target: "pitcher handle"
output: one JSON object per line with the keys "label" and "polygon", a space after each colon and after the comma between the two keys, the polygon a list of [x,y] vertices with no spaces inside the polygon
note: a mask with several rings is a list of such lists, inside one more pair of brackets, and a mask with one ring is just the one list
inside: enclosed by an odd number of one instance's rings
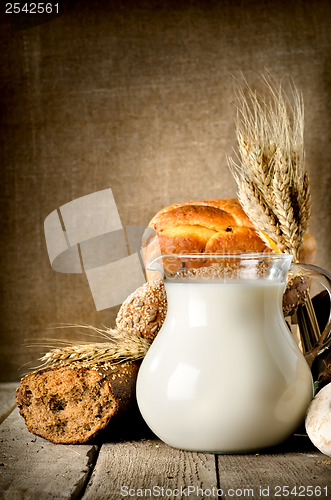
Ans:
{"label": "pitcher handle", "polygon": [[[321,285],[325,288],[329,295],[330,302],[331,304],[331,274],[327,271],[317,266],[311,264],[297,263],[292,263],[290,270],[295,274],[300,273],[304,275],[305,277],[317,279]],[[316,356],[322,352],[331,345],[331,306],[330,308],[329,317],[326,325],[324,329],[316,343],[309,351],[305,353],[305,357],[310,367],[316,357]]]}

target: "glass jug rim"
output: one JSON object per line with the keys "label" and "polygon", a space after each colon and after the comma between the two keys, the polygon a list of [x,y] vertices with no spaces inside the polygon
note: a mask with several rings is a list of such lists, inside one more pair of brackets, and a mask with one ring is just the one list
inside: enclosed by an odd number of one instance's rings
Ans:
{"label": "glass jug rim", "polygon": [[157,272],[157,279],[161,278],[165,281],[189,282],[193,280],[196,282],[206,282],[206,280],[210,280],[214,282],[230,282],[242,280],[246,283],[259,279],[277,282],[286,282],[293,256],[286,253],[255,253],[232,254],[204,253],[180,253],[158,254],[151,258],[146,264],[146,272]]}
{"label": "glass jug rim", "polygon": [[170,253],[158,254],[151,258],[146,264],[146,269],[151,271],[160,269],[159,267],[155,268],[151,266],[157,261],[163,259],[167,259],[172,258],[177,259],[181,258],[186,259],[191,259],[189,258],[200,260],[210,259],[211,260],[220,260],[220,261],[229,259],[233,260],[248,261],[250,260],[255,261],[259,260],[280,261],[287,262],[289,265],[292,261],[294,255],[287,253],[260,253],[256,252],[246,253],[229,253],[225,254],[215,253],[197,253],[191,252],[187,253],[182,252],[178,253]]}

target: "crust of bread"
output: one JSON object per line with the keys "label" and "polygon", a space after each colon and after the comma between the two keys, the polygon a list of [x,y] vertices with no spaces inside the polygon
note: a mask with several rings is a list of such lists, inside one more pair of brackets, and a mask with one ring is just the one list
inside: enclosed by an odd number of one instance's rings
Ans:
{"label": "crust of bread", "polygon": [[[272,251],[258,235],[253,225],[242,208],[237,199],[229,198],[230,199],[210,200],[179,203],[173,204],[160,210],[150,221],[149,226],[154,229],[157,237],[144,249],[145,265],[155,256],[160,255],[187,253],[234,253],[263,252],[268,253]],[[149,280],[155,279],[155,274],[146,271]],[[167,259],[163,259],[163,266],[167,267]],[[172,263],[172,271],[174,271]]]}
{"label": "crust of bread", "polygon": [[152,342],[160,329],[165,319],[167,310],[167,300],[163,280],[149,281],[129,295],[127,299],[122,304],[118,312],[116,319],[116,324],[117,328],[122,329],[132,334],[138,334]]}
{"label": "crust of bread", "polygon": [[[168,214],[168,216],[171,220],[175,214],[174,210],[180,209],[184,209],[187,207],[199,207],[206,208],[206,211],[201,213],[210,213],[209,208],[213,208],[219,211],[224,212],[231,216],[235,220],[235,225],[249,227],[253,229],[255,228],[241,206],[238,199],[234,198],[227,198],[216,200],[190,201],[182,203],[176,203],[168,206],[160,210],[152,219],[149,225],[154,228],[164,216],[164,214]],[[221,223],[222,228],[226,224],[225,220]]]}
{"label": "crust of bread", "polygon": [[[252,223],[236,198],[226,198],[217,200],[191,201],[169,205],[158,212],[149,223],[149,227],[154,229],[157,237],[144,251],[146,265],[155,255],[160,255],[184,253],[248,253],[252,252],[263,253],[268,253],[273,251],[258,234]],[[313,236],[307,232],[304,238],[304,242],[298,256],[301,262],[314,263],[316,254],[316,242]],[[147,273],[148,278],[156,279]]]}
{"label": "crust of bread", "polygon": [[84,443],[90,440],[109,425],[111,419],[127,411],[135,402],[135,384],[140,362],[127,362],[113,365],[101,365],[89,366],[79,363],[75,363],[38,370],[24,377],[21,382],[16,392],[16,399],[17,405],[29,431],[54,443],[70,444]]}

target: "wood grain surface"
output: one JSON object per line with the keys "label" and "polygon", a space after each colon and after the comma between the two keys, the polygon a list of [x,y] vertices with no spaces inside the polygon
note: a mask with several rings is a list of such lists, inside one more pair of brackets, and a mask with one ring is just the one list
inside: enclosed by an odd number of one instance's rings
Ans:
{"label": "wood grain surface", "polygon": [[2,424],[0,428],[1,458],[0,498],[13,499],[61,499],[76,498],[88,479],[90,469],[95,459],[97,448],[92,445],[72,446],[59,446],[53,445],[49,442],[30,433],[26,428],[23,420],[16,409]]}
{"label": "wood grain surface", "polygon": [[[316,449],[305,435],[296,435],[280,446],[258,453],[235,455],[218,455],[188,452],[170,447],[146,432],[146,437],[128,439],[122,434],[113,435],[112,439],[106,434],[96,442],[86,445],[55,445],[28,432],[16,408],[0,426],[0,498],[8,500],[76,499],[91,500],[118,500],[122,498],[167,498],[171,499],[188,498],[192,500],[207,498],[287,498],[293,500],[299,497],[327,499],[331,491],[331,460]],[[0,400],[7,401],[4,406],[11,407],[14,397],[8,390],[7,384],[0,384]],[[297,495],[293,493],[293,487],[297,487]]]}
{"label": "wood grain surface", "polygon": [[16,405],[15,397],[16,395],[16,389],[19,384],[15,382],[9,382],[7,383],[2,383],[0,393],[0,425],[4,421],[7,416],[15,409]]}
{"label": "wood grain surface", "polygon": [[156,439],[147,439],[134,442],[128,442],[112,444],[104,444],[101,449],[98,460],[85,494],[84,499],[89,500],[108,498],[118,498],[134,493],[134,497],[139,497],[140,491],[149,490],[154,492],[154,497],[161,496],[173,499],[179,496],[175,490],[187,491],[188,486],[198,485],[201,489],[213,488],[217,489],[217,480],[214,455],[188,452],[172,448]]}
{"label": "wood grain surface", "polygon": [[271,450],[271,452],[246,455],[218,456],[218,466],[221,488],[225,491],[230,489],[239,490],[247,490],[247,497],[254,491],[254,498],[261,498],[265,495],[269,498],[284,498],[288,495],[286,491],[291,492],[297,486],[297,493],[289,494],[287,498],[298,498],[301,491],[303,497],[309,497],[307,486],[321,488],[321,498],[329,496],[331,489],[331,461],[312,446],[308,439],[305,435],[301,450],[295,449],[301,438],[291,439],[291,445],[282,445],[278,451]]}

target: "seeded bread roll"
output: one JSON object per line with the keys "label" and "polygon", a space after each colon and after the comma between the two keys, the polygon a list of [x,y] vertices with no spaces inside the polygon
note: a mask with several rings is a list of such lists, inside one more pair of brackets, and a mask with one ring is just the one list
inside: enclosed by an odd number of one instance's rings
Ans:
{"label": "seeded bread roll", "polygon": [[119,329],[122,329],[134,334],[139,333],[145,338],[152,342],[163,324],[166,315],[167,307],[167,303],[164,285],[161,280],[156,280],[147,283],[140,287],[127,298],[122,305],[118,313],[116,320],[116,324]]}
{"label": "seeded bread roll", "polygon": [[291,316],[295,313],[299,306],[302,306],[306,301],[308,297],[309,289],[309,283],[307,277],[299,275],[295,275],[289,279],[283,298],[282,304],[283,308],[283,313],[285,317]]}
{"label": "seeded bread roll", "polygon": [[135,404],[135,384],[140,362],[127,362],[110,365],[85,366],[79,363],[47,368],[33,372],[23,378],[16,392],[16,401],[23,418],[29,431],[54,443],[85,443],[106,427],[113,418],[124,413]]}

